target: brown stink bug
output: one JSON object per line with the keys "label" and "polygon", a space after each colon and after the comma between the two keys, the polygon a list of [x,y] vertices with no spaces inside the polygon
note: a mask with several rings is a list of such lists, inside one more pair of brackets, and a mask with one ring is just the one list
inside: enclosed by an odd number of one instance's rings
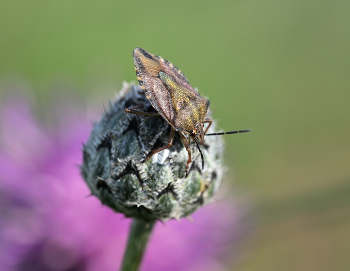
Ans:
{"label": "brown stink bug", "polygon": [[[133,56],[137,78],[142,89],[146,97],[154,108],[159,113],[148,113],[135,110],[138,106],[125,109],[125,112],[135,114],[150,116],[154,116],[161,115],[171,126],[170,138],[167,145],[161,148],[153,150],[148,157],[170,147],[172,144],[175,131],[179,132],[180,137],[188,153],[188,159],[186,169],[188,173],[189,164],[193,161],[191,160],[190,139],[192,138],[201,154],[202,162],[202,168],[204,168],[204,159],[199,144],[204,144],[204,135],[217,135],[238,133],[249,132],[250,130],[233,131],[225,133],[206,134],[213,120],[206,118],[209,108],[210,101],[200,96],[195,89],[191,86],[183,73],[171,63],[161,57],[149,53],[145,50],[140,48],[136,48],[133,52]],[[183,133],[190,135],[187,140]],[[204,123],[209,124],[204,131]]]}

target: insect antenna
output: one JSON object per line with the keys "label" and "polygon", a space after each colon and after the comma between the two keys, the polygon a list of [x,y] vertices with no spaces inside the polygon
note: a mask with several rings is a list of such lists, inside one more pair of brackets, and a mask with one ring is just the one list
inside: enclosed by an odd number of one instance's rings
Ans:
{"label": "insect antenna", "polygon": [[202,171],[204,168],[204,158],[201,150],[197,142],[196,143],[197,147],[201,155],[202,163]]}
{"label": "insect antenna", "polygon": [[243,133],[249,132],[253,130],[251,129],[246,129],[248,130],[243,130],[233,131],[225,132],[217,133],[205,134],[205,136],[218,135],[232,134]]}

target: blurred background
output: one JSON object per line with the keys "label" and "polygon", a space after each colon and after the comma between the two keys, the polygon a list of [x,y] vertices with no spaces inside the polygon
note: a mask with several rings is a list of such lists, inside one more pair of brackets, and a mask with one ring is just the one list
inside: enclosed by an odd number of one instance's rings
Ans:
{"label": "blurred background", "polygon": [[244,241],[240,249],[245,256],[237,263],[226,262],[228,270],[244,271],[253,270],[350,270],[350,119],[350,2],[337,0],[301,1],[297,0],[263,1],[93,1],[40,0],[34,1],[0,1],[0,98],[4,97],[9,85],[18,84],[25,85],[35,105],[34,111],[43,122],[51,114],[50,106],[55,103],[58,89],[70,99],[61,104],[60,111],[69,111],[72,98],[101,110],[122,86],[123,81],[136,81],[132,53],[134,47],[141,47],[168,60],[181,69],[193,86],[198,88],[203,96],[209,97],[214,118],[218,120],[218,125],[222,130],[253,129],[249,134],[226,136],[226,163],[229,169],[224,184],[232,186],[232,195],[247,198],[254,206],[251,216],[257,217],[254,233]]}

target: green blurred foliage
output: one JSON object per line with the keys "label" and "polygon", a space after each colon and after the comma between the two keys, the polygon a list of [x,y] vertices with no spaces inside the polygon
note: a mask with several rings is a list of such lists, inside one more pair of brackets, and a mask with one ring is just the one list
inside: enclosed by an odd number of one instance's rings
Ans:
{"label": "green blurred foliage", "polygon": [[172,62],[184,72],[193,86],[198,87],[202,94],[209,97],[214,116],[224,130],[253,128],[253,133],[227,137],[227,159],[230,169],[228,175],[235,175],[234,184],[254,199],[262,219],[255,235],[245,249],[246,259],[234,270],[348,270],[350,263],[348,255],[350,248],[350,82],[350,2],[339,0],[302,1],[298,0],[266,1],[77,1],[59,0],[23,1],[2,0],[0,6],[0,80],[10,77],[28,80],[42,104],[46,102],[48,86],[58,79],[73,82],[81,92],[93,99],[108,100],[121,85],[122,80],[136,81],[131,53],[135,47],[141,47]]}

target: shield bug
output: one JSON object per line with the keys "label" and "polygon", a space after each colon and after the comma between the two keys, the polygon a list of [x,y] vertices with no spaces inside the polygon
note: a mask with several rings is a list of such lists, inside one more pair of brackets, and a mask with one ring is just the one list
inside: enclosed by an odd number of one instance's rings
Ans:
{"label": "shield bug", "polygon": [[[125,109],[125,112],[135,114],[150,116],[162,116],[171,126],[171,130],[169,140],[166,146],[152,151],[147,158],[151,157],[152,155],[170,147],[172,144],[175,131],[179,133],[181,139],[188,153],[188,159],[186,169],[187,173],[191,162],[191,157],[190,142],[191,138],[196,144],[202,159],[202,168],[204,168],[204,162],[203,155],[199,146],[204,144],[204,136],[230,134],[248,132],[251,130],[232,131],[225,133],[220,133],[206,134],[213,120],[206,118],[209,109],[210,101],[200,96],[195,89],[191,86],[186,77],[181,71],[170,62],[159,56],[154,55],[141,48],[136,48],[133,52],[133,57],[137,78],[142,89],[146,97],[154,108],[159,113],[152,113],[142,112],[134,109],[140,108],[140,106],[136,106]],[[204,129],[204,123],[208,123],[208,126]],[[184,133],[189,135],[187,140]]]}

